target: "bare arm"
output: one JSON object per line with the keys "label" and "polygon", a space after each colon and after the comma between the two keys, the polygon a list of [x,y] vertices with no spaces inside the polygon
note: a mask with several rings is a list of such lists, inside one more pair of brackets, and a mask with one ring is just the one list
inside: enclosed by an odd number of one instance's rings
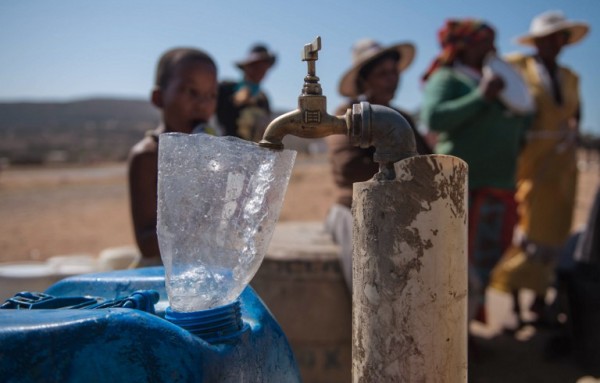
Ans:
{"label": "bare arm", "polygon": [[148,148],[147,144],[144,149],[140,151],[133,151],[129,161],[129,185],[131,212],[136,242],[142,255],[141,266],[161,264],[160,252],[158,244],[157,233],[157,185],[158,161],[156,148]]}

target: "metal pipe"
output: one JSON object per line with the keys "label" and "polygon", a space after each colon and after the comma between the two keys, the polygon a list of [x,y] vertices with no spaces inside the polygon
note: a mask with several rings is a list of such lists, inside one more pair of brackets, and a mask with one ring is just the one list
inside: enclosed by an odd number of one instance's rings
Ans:
{"label": "metal pipe", "polygon": [[353,234],[353,343],[352,348],[353,362],[352,373],[354,382],[434,382],[465,383],[467,378],[467,166],[465,162],[453,156],[431,155],[412,157],[395,163],[397,178],[393,181],[372,180],[354,184],[352,214],[354,219]]}

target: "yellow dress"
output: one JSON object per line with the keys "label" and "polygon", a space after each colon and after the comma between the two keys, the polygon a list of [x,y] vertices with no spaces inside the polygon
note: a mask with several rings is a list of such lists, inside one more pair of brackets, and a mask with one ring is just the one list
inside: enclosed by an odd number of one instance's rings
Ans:
{"label": "yellow dress", "polygon": [[[577,178],[575,135],[579,108],[579,84],[578,76],[566,67],[559,67],[559,80],[563,103],[558,104],[539,70],[535,58],[531,56],[513,55],[505,59],[518,69],[527,84],[536,106],[536,111],[526,144],[519,157],[517,169],[517,186],[516,199],[518,204],[519,220],[518,229],[530,242],[548,249],[558,249],[569,237],[575,201]],[[527,256],[520,248],[516,247],[509,250],[494,270],[490,286],[503,291],[513,291],[520,288],[530,288],[543,295],[553,277],[556,258]]]}

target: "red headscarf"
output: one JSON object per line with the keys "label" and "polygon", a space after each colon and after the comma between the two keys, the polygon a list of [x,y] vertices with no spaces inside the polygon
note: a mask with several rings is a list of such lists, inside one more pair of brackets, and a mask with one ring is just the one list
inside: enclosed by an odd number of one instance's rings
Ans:
{"label": "red headscarf", "polygon": [[428,69],[422,77],[422,81],[426,81],[431,74],[441,66],[451,65],[454,61],[458,52],[459,52],[475,42],[481,41],[495,35],[495,32],[493,28],[481,20],[467,19],[461,20],[451,19],[446,21],[445,25],[438,31],[438,40],[441,46],[442,50],[438,56],[433,60]]}

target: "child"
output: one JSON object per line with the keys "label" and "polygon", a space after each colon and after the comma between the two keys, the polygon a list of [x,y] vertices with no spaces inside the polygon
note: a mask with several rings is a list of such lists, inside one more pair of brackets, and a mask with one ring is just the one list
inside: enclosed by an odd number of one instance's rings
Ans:
{"label": "child", "polygon": [[157,237],[157,185],[158,163],[158,145],[159,135],[166,132],[195,133],[202,129],[215,112],[218,88],[216,64],[208,54],[200,50],[189,48],[175,48],[164,53],[158,62],[154,87],[151,96],[151,103],[161,110],[161,124],[147,135],[131,149],[129,156],[129,186],[131,211],[136,241],[142,255],[139,266],[161,265],[161,260]]}

